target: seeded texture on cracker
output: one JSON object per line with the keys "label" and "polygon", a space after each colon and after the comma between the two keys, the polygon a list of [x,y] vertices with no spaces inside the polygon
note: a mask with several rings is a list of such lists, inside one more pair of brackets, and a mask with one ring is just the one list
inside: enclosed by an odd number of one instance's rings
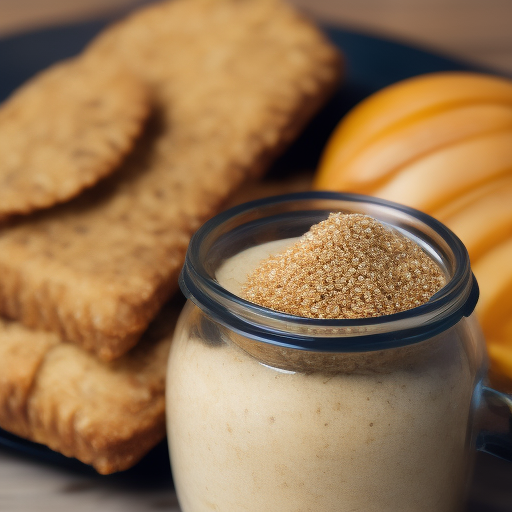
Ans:
{"label": "seeded texture on cracker", "polygon": [[179,312],[179,305],[174,303],[164,307],[160,316],[153,322],[137,347],[128,354],[111,363],[102,362],[79,347],[61,342],[55,334],[30,330],[16,322],[0,320],[0,427],[22,437],[48,446],[54,450],[94,466],[98,472],[105,474],[123,470],[132,466],[165,436],[164,398],[166,363],[174,326]]}
{"label": "seeded texture on cracker", "polygon": [[22,214],[68,200],[114,171],[127,152],[133,147],[134,141],[141,132],[150,109],[147,87],[131,73],[114,66],[106,66],[82,59],[74,59],[57,64],[37,75],[11,95],[0,107],[0,218],[15,214]]}
{"label": "seeded texture on cracker", "polygon": [[28,326],[54,331],[106,359],[115,359],[132,347],[168,296],[177,288],[177,279],[191,234],[208,218],[219,211],[223,203],[248,177],[261,175],[333,90],[339,77],[340,55],[316,28],[289,7],[273,0],[177,0],[149,7],[107,30],[81,57],[106,65],[124,63],[151,87],[155,109],[146,131],[117,173],[69,203],[20,221],[0,232],[0,311]]}

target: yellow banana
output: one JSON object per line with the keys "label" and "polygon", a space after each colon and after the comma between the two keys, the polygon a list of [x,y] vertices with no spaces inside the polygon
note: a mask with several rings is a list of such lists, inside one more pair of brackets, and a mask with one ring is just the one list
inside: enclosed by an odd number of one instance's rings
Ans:
{"label": "yellow banana", "polygon": [[346,115],[334,131],[324,152],[314,186],[318,189],[326,188],[331,189],[336,176],[345,163],[370,142],[377,139],[385,130],[398,128],[427,116],[457,107],[479,103],[490,103],[512,105],[512,80],[477,73],[461,72],[442,72],[415,77],[390,86],[367,98]]}
{"label": "yellow banana", "polygon": [[[474,272],[480,287],[480,297],[477,307],[477,313],[483,329],[487,337],[498,339],[503,337],[502,332],[507,320],[512,314],[512,296],[510,292],[512,285],[512,238],[509,238],[484,255],[480,259],[473,267]],[[512,339],[509,339],[510,344],[512,344]]]}
{"label": "yellow banana", "polygon": [[472,263],[477,262],[481,255],[512,234],[512,172],[503,178],[494,180],[483,186],[478,187],[456,200],[446,205],[438,211],[433,212],[433,216],[444,223],[458,235],[468,250]]}
{"label": "yellow banana", "polygon": [[337,174],[332,178],[331,185],[332,189],[369,193],[409,164],[429,153],[466,139],[509,128],[512,129],[512,106],[496,104],[477,104],[452,109],[431,115],[427,115],[405,124],[402,123],[387,130],[344,163]]}
{"label": "yellow banana", "polygon": [[429,154],[401,170],[398,174],[382,187],[372,192],[375,196],[405,204],[429,213],[447,202],[456,198],[472,189],[512,170],[512,131],[510,129],[474,138],[467,139],[459,143]]}

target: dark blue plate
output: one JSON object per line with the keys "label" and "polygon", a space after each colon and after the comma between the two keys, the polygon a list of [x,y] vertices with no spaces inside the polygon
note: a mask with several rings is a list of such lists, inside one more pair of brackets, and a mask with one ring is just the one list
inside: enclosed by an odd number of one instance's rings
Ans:
{"label": "dark blue plate", "polygon": [[[397,81],[417,75],[436,71],[459,70],[477,70],[473,66],[406,45],[334,27],[325,27],[326,33],[343,52],[347,64],[343,83],[330,102],[309,125],[301,136],[275,166],[272,172],[280,172],[284,169],[314,168],[326,139],[339,120],[351,107],[370,94]],[[56,61],[75,55],[107,24],[106,20],[64,26],[38,31],[0,40],[0,101],[4,100],[12,91],[35,73]],[[0,429],[0,447],[55,464],[59,464],[78,471],[92,471],[89,467],[52,451],[43,446],[23,440]],[[166,443],[161,443],[136,466],[123,475],[154,475],[169,472]],[[471,511],[481,510],[477,505]]]}

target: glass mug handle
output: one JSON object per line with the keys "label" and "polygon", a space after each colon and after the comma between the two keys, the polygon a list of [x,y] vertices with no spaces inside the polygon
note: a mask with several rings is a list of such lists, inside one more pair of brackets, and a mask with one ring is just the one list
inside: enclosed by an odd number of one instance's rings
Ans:
{"label": "glass mug handle", "polygon": [[479,411],[480,417],[480,427],[476,442],[476,446],[477,450],[485,452],[505,460],[512,462],[512,396],[498,391],[487,386],[483,386],[481,395],[482,399],[481,407]]}

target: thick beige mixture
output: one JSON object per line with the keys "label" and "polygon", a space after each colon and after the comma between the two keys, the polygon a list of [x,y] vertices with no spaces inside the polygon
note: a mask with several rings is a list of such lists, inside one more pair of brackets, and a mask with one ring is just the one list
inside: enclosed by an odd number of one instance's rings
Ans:
{"label": "thick beige mixture", "polygon": [[[438,347],[426,357],[390,374],[377,366],[365,372],[328,375],[318,372],[307,375],[267,367],[229,340],[222,344],[210,344],[216,337],[215,330],[191,328],[202,314],[189,303],[184,312],[173,344],[168,375],[167,407],[171,456],[175,483],[183,512],[454,512],[462,506],[467,467],[467,428],[474,374],[463,344],[470,328],[463,322],[443,335],[448,338],[441,346],[433,340],[425,341]],[[227,261],[217,274],[219,282],[234,293],[238,293],[246,275],[265,257],[292,242],[281,241],[250,249]]]}

